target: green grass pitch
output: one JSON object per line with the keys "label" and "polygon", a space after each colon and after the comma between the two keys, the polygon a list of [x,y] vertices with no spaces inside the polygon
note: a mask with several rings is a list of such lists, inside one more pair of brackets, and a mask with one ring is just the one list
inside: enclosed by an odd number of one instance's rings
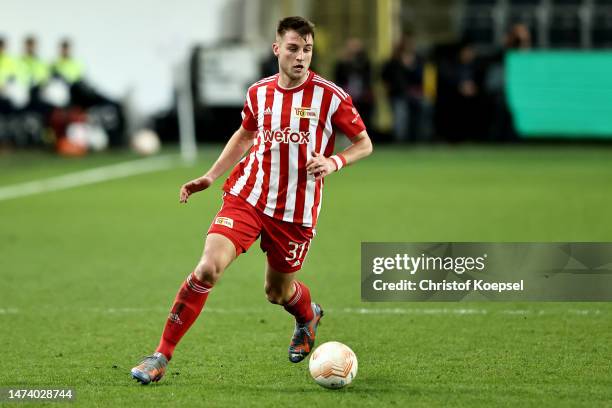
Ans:
{"label": "green grass pitch", "polygon": [[[263,290],[264,257],[256,245],[229,268],[212,293],[202,315],[180,345],[163,381],[143,388],[130,380],[129,369],[155,347],[176,290],[200,256],[204,235],[221,202],[220,179],[212,190],[195,195],[185,207],[178,204],[178,186],[206,170],[220,151],[220,146],[205,146],[197,164],[59,191],[0,201],[0,334],[1,354],[0,387],[76,388],[76,406],[207,406],[323,407],[390,406],[612,406],[612,304],[602,303],[362,303],[360,299],[360,241],[612,241],[612,151],[607,147],[442,147],[425,149],[377,148],[373,156],[328,178],[318,232],[301,276],[326,311],[317,342],[338,340],[351,346],[359,358],[359,371],[353,385],[338,391],[322,389],[309,378],[307,363],[289,364],[286,351],[293,325],[291,317],[278,307],[267,303]],[[70,161],[37,153],[0,154],[0,187],[136,158],[128,154],[104,154]]]}

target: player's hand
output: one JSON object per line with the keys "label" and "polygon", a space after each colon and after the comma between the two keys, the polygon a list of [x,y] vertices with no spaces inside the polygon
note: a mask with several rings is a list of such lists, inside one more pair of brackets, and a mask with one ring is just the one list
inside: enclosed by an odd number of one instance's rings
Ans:
{"label": "player's hand", "polygon": [[201,191],[208,188],[213,182],[212,178],[207,176],[203,176],[196,179],[190,181],[181,186],[180,191],[179,199],[180,203],[186,203],[188,199],[193,193]]}
{"label": "player's hand", "polygon": [[313,151],[311,159],[306,163],[306,169],[308,173],[315,176],[315,180],[319,180],[336,170],[336,166],[334,162],[330,159],[321,154]]}

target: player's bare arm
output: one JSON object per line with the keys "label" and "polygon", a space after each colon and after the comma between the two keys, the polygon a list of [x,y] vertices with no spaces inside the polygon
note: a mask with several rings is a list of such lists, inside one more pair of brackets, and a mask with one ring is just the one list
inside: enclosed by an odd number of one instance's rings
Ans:
{"label": "player's bare arm", "polygon": [[253,145],[256,132],[250,131],[241,126],[232,136],[216,161],[210,169],[202,176],[188,182],[181,186],[179,199],[181,203],[186,203],[188,199],[192,194],[206,189],[211,186],[214,181],[237,163],[240,159]]}
{"label": "player's bare arm", "polygon": [[[364,130],[351,139],[352,144],[340,154],[346,160],[344,165],[348,165],[368,156],[372,153],[373,149],[372,143],[366,131]],[[314,151],[312,158],[307,162],[306,167],[308,174],[315,174],[317,180],[326,176],[339,169],[337,163],[331,158],[326,157]]]}

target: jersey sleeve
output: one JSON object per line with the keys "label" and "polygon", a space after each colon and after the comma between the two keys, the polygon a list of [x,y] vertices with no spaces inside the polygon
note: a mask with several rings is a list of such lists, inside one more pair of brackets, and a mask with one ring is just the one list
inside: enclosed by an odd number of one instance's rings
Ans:
{"label": "jersey sleeve", "polygon": [[349,96],[340,101],[340,105],[332,117],[332,124],[342,131],[347,137],[352,138],[366,129],[362,119],[356,108],[353,105],[351,97]]}
{"label": "jersey sleeve", "polygon": [[247,130],[252,131],[256,131],[258,128],[257,121],[252,110],[250,102],[250,96],[248,92],[247,93],[243,109],[241,113],[242,119],[242,126]]}

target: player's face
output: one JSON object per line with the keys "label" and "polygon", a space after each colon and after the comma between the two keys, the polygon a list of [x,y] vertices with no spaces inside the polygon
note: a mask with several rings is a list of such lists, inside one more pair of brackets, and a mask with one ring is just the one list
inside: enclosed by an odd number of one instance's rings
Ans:
{"label": "player's face", "polygon": [[311,62],[313,49],[313,39],[310,34],[305,38],[301,37],[296,31],[286,31],[282,37],[277,39],[273,46],[274,54],[278,57],[279,65],[279,70],[287,76],[293,81],[301,79],[306,75]]}

